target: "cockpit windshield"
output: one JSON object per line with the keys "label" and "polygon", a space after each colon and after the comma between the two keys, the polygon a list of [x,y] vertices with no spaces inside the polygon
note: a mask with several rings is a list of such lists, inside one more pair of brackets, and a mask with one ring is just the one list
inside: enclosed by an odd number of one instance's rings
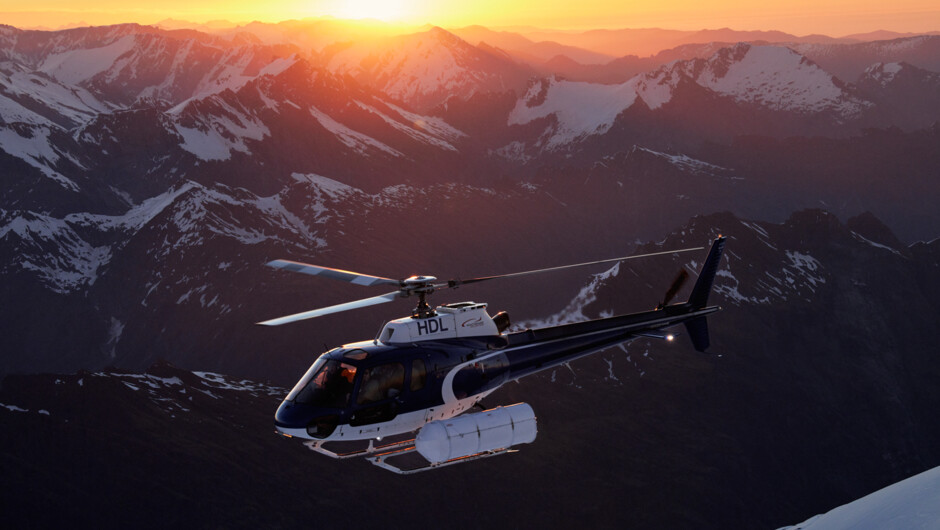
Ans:
{"label": "cockpit windshield", "polygon": [[321,357],[312,366],[287,397],[287,401],[327,408],[344,408],[348,405],[356,372],[356,367],[333,359],[326,359]]}

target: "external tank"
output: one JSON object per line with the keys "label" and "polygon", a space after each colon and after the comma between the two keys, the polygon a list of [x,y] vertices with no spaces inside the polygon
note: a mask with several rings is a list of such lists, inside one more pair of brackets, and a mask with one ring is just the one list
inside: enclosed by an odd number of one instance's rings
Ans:
{"label": "external tank", "polygon": [[472,414],[468,414],[445,420],[436,420],[425,425],[418,433],[415,440],[416,449],[425,459],[434,464],[496,450],[507,449],[515,445],[534,442],[537,432],[536,419],[533,409],[526,402],[508,406],[503,406]]}

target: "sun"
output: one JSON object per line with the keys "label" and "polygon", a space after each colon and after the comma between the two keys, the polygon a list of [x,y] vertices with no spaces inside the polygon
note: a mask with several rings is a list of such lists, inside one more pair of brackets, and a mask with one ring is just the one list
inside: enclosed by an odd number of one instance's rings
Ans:
{"label": "sun", "polygon": [[343,19],[375,19],[387,22],[402,22],[411,14],[408,9],[404,0],[338,0],[335,4],[333,15]]}

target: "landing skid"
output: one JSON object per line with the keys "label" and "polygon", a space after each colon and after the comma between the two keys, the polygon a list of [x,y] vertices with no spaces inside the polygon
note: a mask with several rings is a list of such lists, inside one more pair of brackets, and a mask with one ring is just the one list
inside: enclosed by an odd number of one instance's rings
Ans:
{"label": "landing skid", "polygon": [[[518,451],[510,448],[482,452],[437,463],[430,463],[417,452],[413,444],[410,446],[365,458],[377,466],[401,475],[407,475],[458,464]],[[389,461],[394,458],[395,464]]]}
{"label": "landing skid", "polygon": [[364,449],[350,449],[349,443],[345,444],[345,450],[338,449],[334,451],[324,446],[327,443],[342,446],[343,442],[334,442],[312,441],[303,443],[311,450],[335,459],[346,459],[366,456],[389,451],[402,447],[409,446],[414,447],[414,438],[410,437],[406,440],[394,441],[379,445],[375,445],[375,440],[371,438],[368,442],[368,446]]}
{"label": "landing skid", "polygon": [[324,445],[330,443],[334,445],[343,443],[339,442],[307,441],[303,444],[311,450],[335,459],[347,459],[363,457],[374,465],[398,474],[406,475],[431,470],[499,455],[519,451],[508,448],[482,452],[437,463],[432,463],[427,460],[416,451],[415,440],[412,436],[403,440],[377,445],[375,440],[369,440],[367,448],[350,449],[347,443],[345,450],[328,448]]}

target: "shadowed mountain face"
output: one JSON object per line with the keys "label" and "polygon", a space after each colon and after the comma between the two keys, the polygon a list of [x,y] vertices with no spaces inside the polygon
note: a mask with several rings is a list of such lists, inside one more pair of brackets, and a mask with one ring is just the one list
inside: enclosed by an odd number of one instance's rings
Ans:
{"label": "shadowed mountain face", "polygon": [[[940,320],[936,275],[940,254],[937,242],[904,247],[878,219],[866,214],[844,223],[820,210],[797,213],[781,224],[741,220],[727,213],[697,217],[658,243],[639,246],[638,252],[703,244],[720,232],[729,238],[710,302],[723,308],[709,318],[712,343],[709,355],[694,352],[681,332],[674,343],[638,340],[505,387],[486,400],[488,406],[526,401],[534,407],[539,421],[538,439],[517,453],[409,477],[399,477],[360,461],[334,461],[271,433],[273,411],[293,380],[284,377],[279,387],[157,363],[144,374],[107,371],[67,375],[7,376],[1,389],[4,512],[12,523],[163,526],[176,523],[200,526],[293,525],[308,521],[312,512],[324,526],[346,524],[354,512],[358,524],[386,522],[393,511],[396,525],[411,526],[431,518],[459,528],[507,524],[625,526],[633,528],[777,527],[819,513],[937,464],[940,435],[932,416],[940,402],[935,382],[940,374],[933,331]],[[679,267],[696,268],[702,257],[686,255],[617,266],[588,284],[557,319],[642,310],[655,305]],[[452,484],[461,483],[463,494],[454,494]],[[409,494],[396,495],[405,480]]]}

